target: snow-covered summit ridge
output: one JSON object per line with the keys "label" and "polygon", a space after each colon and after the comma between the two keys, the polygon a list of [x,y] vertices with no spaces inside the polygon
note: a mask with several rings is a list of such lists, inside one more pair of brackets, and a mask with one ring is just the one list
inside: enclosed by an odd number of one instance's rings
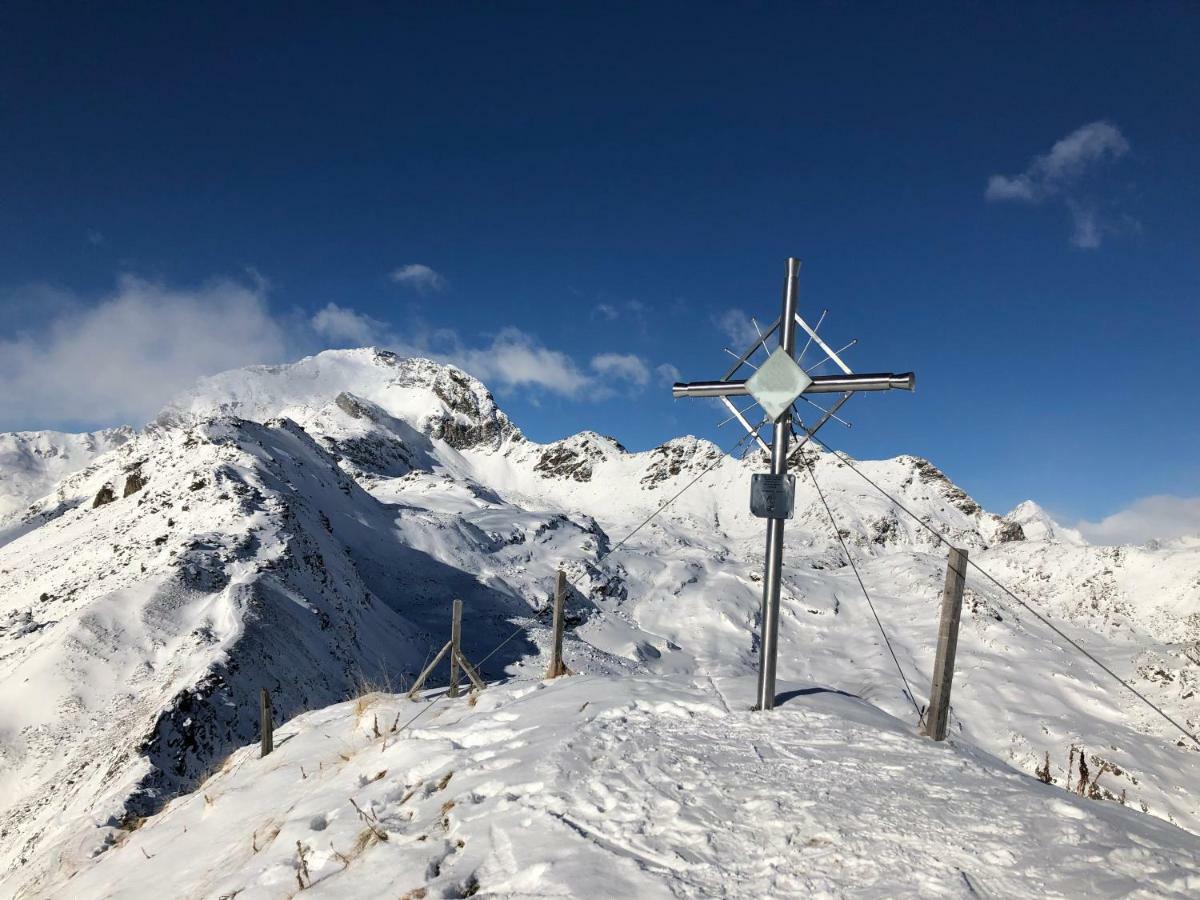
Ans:
{"label": "snow-covered summit ridge", "polygon": [[169,403],[154,423],[162,427],[216,415],[231,415],[256,421],[286,416],[306,426],[316,414],[342,394],[372,402],[389,415],[456,448],[483,447],[495,449],[505,443],[523,441],[521,433],[496,403],[487,386],[458,368],[422,358],[402,358],[389,351],[372,348],[328,350],[290,364],[246,367],[201,379],[194,388]]}
{"label": "snow-covered summit ridge", "polygon": [[1085,545],[1089,543],[1079,531],[1062,525],[1052,518],[1046,510],[1032,500],[1025,500],[1006,515],[1007,519],[1021,526],[1028,540],[1055,540],[1074,545]]}
{"label": "snow-covered summit ridge", "polygon": [[769,716],[750,712],[754,680],[580,676],[494,686],[474,698],[442,701],[411,730],[390,731],[413,716],[413,706],[395,695],[377,694],[297,717],[276,732],[285,742],[264,759],[253,745],[236,751],[198,792],[181,798],[96,860],[67,859],[48,887],[82,897],[158,898],[167,883],[178,896],[281,898],[308,895],[327,897],[623,897],[962,896],[1193,896],[1200,887],[1200,842],[1192,835],[1113,804],[1096,804],[1024,776],[962,741],[934,745],[866,702],[812,685],[782,684],[785,702]]}

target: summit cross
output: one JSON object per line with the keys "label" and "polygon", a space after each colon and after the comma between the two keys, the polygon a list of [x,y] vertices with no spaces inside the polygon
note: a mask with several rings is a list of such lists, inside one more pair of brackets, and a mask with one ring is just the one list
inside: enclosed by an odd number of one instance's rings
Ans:
{"label": "summit cross", "polygon": [[[784,530],[784,522],[792,515],[793,483],[787,474],[793,403],[811,393],[841,393],[841,397],[824,414],[812,428],[804,428],[807,441],[856,391],[913,390],[915,375],[886,373],[855,374],[796,311],[800,260],[789,257],[780,318],[742,356],[735,356],[737,361],[721,380],[674,383],[673,397],[718,397],[762,448],[771,452],[770,476],[755,476],[752,510],[767,521],[762,604],[762,628],[757,710],[769,710],[775,706],[776,662]],[[842,371],[842,375],[809,375],[794,358],[797,325]],[[728,398],[750,395],[773,422],[772,442],[769,449],[757,430]],[[779,331],[779,345],[748,380],[732,379],[760,346],[766,350],[766,340]]]}

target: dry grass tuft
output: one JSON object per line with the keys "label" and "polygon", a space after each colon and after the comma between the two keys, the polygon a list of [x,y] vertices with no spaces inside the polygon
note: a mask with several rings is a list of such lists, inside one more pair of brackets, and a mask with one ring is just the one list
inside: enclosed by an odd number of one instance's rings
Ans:
{"label": "dry grass tuft", "polygon": [[351,858],[356,858],[362,854],[367,848],[380,841],[380,838],[376,830],[371,827],[364,827],[357,836],[351,851]]}

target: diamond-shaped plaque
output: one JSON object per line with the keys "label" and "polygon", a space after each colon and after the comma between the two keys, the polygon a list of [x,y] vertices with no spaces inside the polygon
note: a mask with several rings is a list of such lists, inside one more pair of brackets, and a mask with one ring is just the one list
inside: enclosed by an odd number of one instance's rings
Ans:
{"label": "diamond-shaped plaque", "polygon": [[773,420],[777,419],[785,413],[796,399],[812,384],[812,380],[783,348],[779,346],[746,382],[746,389]]}

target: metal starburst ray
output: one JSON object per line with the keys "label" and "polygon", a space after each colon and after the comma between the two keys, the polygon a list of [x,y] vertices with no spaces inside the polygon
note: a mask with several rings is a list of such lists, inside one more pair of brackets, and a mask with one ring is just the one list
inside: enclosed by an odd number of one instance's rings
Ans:
{"label": "metal starburst ray", "polygon": [[[807,335],[807,339],[796,360],[798,365],[808,374],[813,374],[821,367],[832,362],[846,375],[854,374],[841,355],[858,342],[855,338],[836,350],[832,349],[818,333],[829,311],[823,310],[814,327],[797,313],[795,317],[796,325]],[[811,426],[792,408],[790,416],[795,427],[804,434],[799,445],[805,443],[830,420],[836,421],[848,428],[853,424],[836,414],[852,395],[854,391],[844,391],[831,408],[827,409],[803,394],[798,399],[821,413]],[[756,340],[746,352],[739,354],[727,347],[722,349],[736,361],[720,381],[729,382],[745,367],[758,372],[759,366],[754,362],[756,354],[760,353],[770,356],[766,340],[779,329],[778,319],[764,332],[753,316],[749,321],[757,334]],[[770,424],[770,417],[754,426],[746,416],[760,403],[754,401],[739,410],[729,396],[723,395],[718,398],[731,415],[717,424],[718,429],[736,420],[765,452],[771,448],[760,432],[764,424]],[[805,366],[804,358],[814,343],[825,355],[818,362]]]}

